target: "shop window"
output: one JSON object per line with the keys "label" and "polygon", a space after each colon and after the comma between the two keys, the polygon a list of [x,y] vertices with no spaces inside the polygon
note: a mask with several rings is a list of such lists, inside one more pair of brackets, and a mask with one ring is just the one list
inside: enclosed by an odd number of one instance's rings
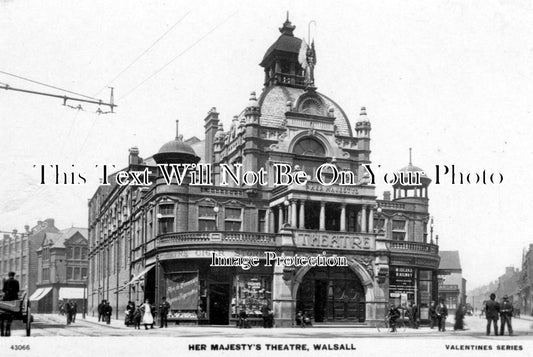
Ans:
{"label": "shop window", "polygon": [[259,210],[258,213],[258,232],[265,232],[266,220],[266,211],[264,210]]}
{"label": "shop window", "polygon": [[227,231],[241,231],[242,212],[242,208],[225,208],[225,225],[224,229]]}
{"label": "shop window", "polygon": [[217,213],[215,213],[213,206],[199,206],[198,222],[198,226],[200,231],[213,231],[217,230],[216,224],[217,218]]}
{"label": "shop window", "polygon": [[271,276],[250,275],[241,274],[235,276],[234,285],[234,292],[231,304],[231,313],[233,318],[237,317],[240,310],[244,307],[249,317],[261,317],[261,309],[263,305],[269,305],[271,302],[272,292],[272,280]]}

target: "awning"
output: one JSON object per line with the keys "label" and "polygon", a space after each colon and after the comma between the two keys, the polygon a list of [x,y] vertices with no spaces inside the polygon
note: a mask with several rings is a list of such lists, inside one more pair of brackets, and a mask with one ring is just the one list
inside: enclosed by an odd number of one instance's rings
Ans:
{"label": "awning", "polygon": [[138,280],[144,277],[144,275],[150,271],[155,265],[156,264],[154,264],[146,266],[139,274],[138,274],[133,277],[131,281],[124,285],[126,286],[130,285],[134,283]]}
{"label": "awning", "polygon": [[29,300],[32,301],[37,301],[45,297],[52,289],[52,287],[46,287],[44,288],[39,288],[30,296]]}
{"label": "awning", "polygon": [[59,300],[68,299],[83,299],[84,297],[84,292],[85,288],[61,287],[59,291]]}

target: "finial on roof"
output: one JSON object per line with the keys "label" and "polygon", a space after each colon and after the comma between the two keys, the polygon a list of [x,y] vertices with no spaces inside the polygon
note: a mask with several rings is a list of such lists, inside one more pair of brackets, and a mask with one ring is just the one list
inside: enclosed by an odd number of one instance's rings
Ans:
{"label": "finial on roof", "polygon": [[176,140],[179,140],[180,137],[179,132],[179,120],[176,120]]}
{"label": "finial on roof", "polygon": [[412,165],[412,148],[409,148],[409,165]]}
{"label": "finial on roof", "polygon": [[293,32],[295,28],[295,26],[291,24],[290,20],[289,19],[289,13],[287,10],[287,18],[283,25],[279,30],[282,34],[286,35],[293,36]]}

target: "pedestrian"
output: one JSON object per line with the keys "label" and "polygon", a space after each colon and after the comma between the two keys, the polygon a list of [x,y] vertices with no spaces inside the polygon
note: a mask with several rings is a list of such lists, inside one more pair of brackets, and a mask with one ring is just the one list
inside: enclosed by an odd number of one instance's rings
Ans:
{"label": "pedestrian", "polygon": [[133,301],[128,301],[128,304],[126,308],[125,315],[125,325],[127,326],[132,325],[134,324],[134,320],[135,304],[134,305]]}
{"label": "pedestrian", "polygon": [[76,302],[74,301],[72,301],[72,319],[72,323],[75,323],[76,319],[77,311],[78,307]]}
{"label": "pedestrian", "polygon": [[168,313],[169,315],[171,305],[170,304],[166,299],[166,297],[162,297],[162,301],[159,308],[160,310],[160,327],[163,328],[163,327],[167,328],[168,326]]}
{"label": "pedestrian", "polygon": [[411,304],[410,308],[411,312],[410,320],[411,328],[418,329],[419,325],[419,314],[418,307],[416,303],[411,303]]}
{"label": "pedestrian", "polygon": [[263,321],[263,326],[264,328],[268,328],[269,326],[269,309],[267,304],[266,303],[262,305],[261,312],[261,313]]}
{"label": "pedestrian", "polygon": [[244,305],[242,305],[239,314],[239,323],[238,327],[241,328],[249,328],[248,316]]}
{"label": "pedestrian", "polygon": [[[3,282],[2,292],[4,293],[2,300],[5,301],[9,301],[18,300],[18,296],[20,289],[19,282],[15,278],[16,273],[12,272],[8,272],[8,279],[5,279]],[[4,314],[0,313],[0,336],[11,336],[11,326],[13,318],[10,313]]]}
{"label": "pedestrian", "polygon": [[439,303],[436,308],[436,312],[439,331],[445,332],[445,327],[446,319],[448,315],[448,311],[443,298],[439,299]]}
{"label": "pedestrian", "polygon": [[104,317],[107,324],[110,324],[112,313],[113,309],[109,302],[106,300],[104,308]]}
{"label": "pedestrian", "polygon": [[397,320],[401,317],[401,313],[399,309],[392,303],[391,303],[388,311],[386,317],[388,321],[390,332],[396,332]]}
{"label": "pedestrian", "polygon": [[435,301],[431,301],[431,304],[429,308],[430,326],[431,329],[433,329],[437,322],[437,318],[436,309],[437,306]]}
{"label": "pedestrian", "polygon": [[304,327],[303,324],[303,312],[300,310],[299,310],[295,317],[295,320],[296,326]]}
{"label": "pedestrian", "polygon": [[138,305],[135,310],[133,317],[134,328],[136,329],[140,329],[141,322],[143,313],[142,312],[141,307],[142,306]]}
{"label": "pedestrian", "polygon": [[105,318],[104,314],[104,310],[106,301],[107,300],[103,299],[100,304],[99,304],[97,308],[98,312],[98,322],[103,322]]}
{"label": "pedestrian", "polygon": [[513,331],[511,321],[513,314],[513,308],[512,304],[509,300],[507,295],[504,295],[500,310],[501,323],[500,328],[500,335],[503,336],[504,334],[505,329],[505,325],[507,324],[508,330],[510,336],[513,335]]}
{"label": "pedestrian", "polygon": [[146,299],[144,304],[141,305],[142,317],[142,324],[144,324],[146,330],[147,329],[149,324],[153,330],[154,323],[153,312],[154,310],[152,305],[150,304],[149,299]]}
{"label": "pedestrian", "polygon": [[65,304],[66,320],[66,324],[69,325],[72,323],[72,306],[69,300],[67,300],[69,299],[65,300]]}
{"label": "pedestrian", "polygon": [[18,280],[15,279],[15,275],[17,275],[13,272],[9,272],[8,275],[8,279],[3,280],[3,285],[2,292],[4,293],[3,300],[4,301],[9,301],[18,300],[18,294],[20,290],[20,286]]}
{"label": "pedestrian", "polygon": [[486,335],[490,335],[491,322],[493,325],[494,329],[494,333],[497,337],[498,333],[498,328],[497,324],[500,307],[499,303],[495,301],[495,296],[493,292],[490,296],[490,300],[487,301],[485,305],[485,315],[487,320]]}
{"label": "pedestrian", "polygon": [[460,303],[456,311],[455,318],[454,331],[459,330],[464,330],[464,318],[466,309],[464,305]]}

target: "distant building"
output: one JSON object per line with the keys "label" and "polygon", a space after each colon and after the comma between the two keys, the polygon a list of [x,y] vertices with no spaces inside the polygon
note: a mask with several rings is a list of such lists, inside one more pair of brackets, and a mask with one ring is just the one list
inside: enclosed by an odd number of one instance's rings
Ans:
{"label": "distant building", "polygon": [[463,278],[461,264],[459,255],[459,251],[440,251],[439,254],[441,258],[439,268],[439,298],[443,298],[450,314],[454,314],[459,304],[466,304],[466,279]]}
{"label": "distant building", "polygon": [[524,252],[522,262],[522,269],[518,283],[519,295],[520,299],[519,306],[522,314],[533,315],[533,244],[530,244],[528,250]]}
{"label": "distant building", "polygon": [[25,293],[29,296],[35,291],[37,280],[37,250],[41,245],[45,233],[55,233],[59,231],[54,224],[54,219],[47,219],[44,221],[38,221],[34,227],[25,226],[25,231],[20,233],[15,228],[11,234],[5,234],[0,240],[0,275],[3,279],[7,277],[8,272],[13,271],[16,275],[16,279],[19,280],[21,293]]}
{"label": "distant building", "polygon": [[88,252],[87,229],[73,227],[54,233],[44,233],[41,247],[36,251],[37,257],[37,288],[31,297],[33,310],[40,313],[54,313],[59,311],[59,302],[66,299],[73,300],[78,304],[79,313],[87,303],[82,300],[86,297],[86,285],[88,270]]}

